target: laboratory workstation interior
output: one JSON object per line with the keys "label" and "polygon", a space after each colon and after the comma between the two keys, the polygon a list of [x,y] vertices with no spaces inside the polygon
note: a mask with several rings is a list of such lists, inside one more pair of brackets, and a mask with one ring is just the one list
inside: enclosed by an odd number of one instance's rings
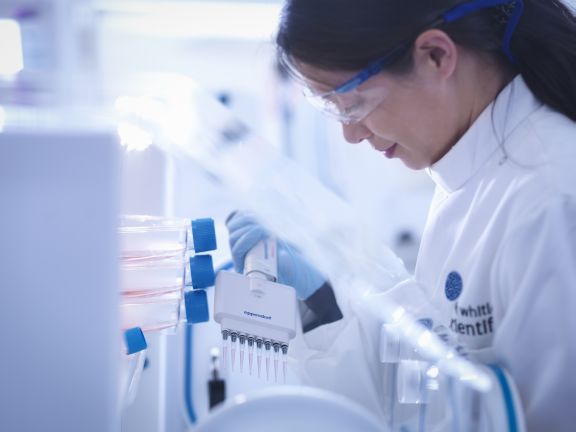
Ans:
{"label": "laboratory workstation interior", "polygon": [[488,366],[463,353],[457,337],[493,333],[492,303],[469,306],[459,297],[463,279],[454,270],[442,286],[461,320],[442,324],[423,302],[426,296],[413,274],[436,186],[426,170],[410,170],[388,150],[375,153],[370,144],[348,145],[339,122],[329,119],[307,102],[298,79],[279,59],[275,39],[285,4],[279,0],[0,0],[0,370],[0,432],[168,432],[321,431],[524,431],[520,398],[507,370]]}

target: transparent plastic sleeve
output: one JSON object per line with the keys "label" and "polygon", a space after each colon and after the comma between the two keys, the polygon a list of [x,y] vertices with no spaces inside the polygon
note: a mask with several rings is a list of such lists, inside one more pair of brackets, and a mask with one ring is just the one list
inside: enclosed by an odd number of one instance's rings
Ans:
{"label": "transparent plastic sleeve", "polygon": [[[291,346],[289,354],[304,383],[343,394],[371,409],[392,425],[392,417],[402,419],[404,406],[418,404],[432,393],[435,386],[442,381],[443,395],[449,395],[456,383],[476,394],[486,394],[494,389],[494,379],[485,369],[462,356],[433,329],[425,324],[436,319],[427,291],[411,279],[402,262],[386,245],[382,229],[371,224],[339,196],[325,187],[294,161],[263,141],[209,95],[192,85],[181,94],[178,103],[163,97],[124,99],[119,111],[123,122],[131,122],[147,129],[155,138],[155,143],[175,157],[189,161],[244,208],[253,213],[269,232],[297,247],[307,260],[329,278],[344,319],[299,335]],[[387,365],[382,361],[381,336],[383,323],[392,326],[402,361]],[[440,410],[435,424],[453,421],[453,406],[445,399],[441,404],[450,415]],[[415,383],[424,382],[429,395],[422,395]],[[411,421],[422,416],[409,414]],[[426,379],[437,373],[440,379]],[[182,123],[175,127],[174,122],[180,118]]]}

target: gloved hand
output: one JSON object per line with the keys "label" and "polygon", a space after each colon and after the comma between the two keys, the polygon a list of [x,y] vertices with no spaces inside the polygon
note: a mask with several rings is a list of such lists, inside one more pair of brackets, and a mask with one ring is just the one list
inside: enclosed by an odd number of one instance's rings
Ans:
{"label": "gloved hand", "polygon": [[[296,291],[298,297],[303,300],[307,299],[326,283],[327,279],[316,269],[305,261],[301,254],[292,246],[278,239],[277,255],[278,259],[278,282],[293,287]],[[244,263],[246,255],[256,244],[271,235],[257,221],[253,216],[240,212],[235,212],[228,219],[226,223],[229,233],[230,246],[235,267],[240,274],[244,271]]]}

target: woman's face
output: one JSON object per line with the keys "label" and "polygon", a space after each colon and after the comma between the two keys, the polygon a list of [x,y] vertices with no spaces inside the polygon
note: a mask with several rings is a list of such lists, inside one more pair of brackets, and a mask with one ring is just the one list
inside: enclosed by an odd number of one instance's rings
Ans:
{"label": "woman's face", "polygon": [[[346,140],[354,144],[367,140],[374,149],[389,158],[398,158],[408,167],[414,169],[426,168],[442,158],[462,134],[458,127],[458,104],[449,88],[437,86],[435,81],[430,82],[414,73],[404,76],[398,76],[385,73],[381,73],[369,79],[358,88],[358,93],[379,92],[381,100],[367,116],[358,122],[349,124],[342,124],[343,133]],[[308,82],[309,86],[321,93],[337,86],[352,77],[355,73],[325,71],[307,67],[306,76],[314,78]]]}
{"label": "woman's face", "polygon": [[[366,99],[370,101],[370,95],[379,95],[378,103],[372,100],[371,111],[359,121],[342,125],[344,137],[350,143],[369,142],[373,148],[388,158],[398,158],[409,168],[422,169],[430,166],[442,158],[460,138],[486,106],[490,103],[505,84],[499,76],[500,71],[486,66],[485,60],[457,48],[446,34],[435,29],[422,34],[415,43],[414,54],[414,65],[410,73],[402,75],[394,74],[385,71],[371,77],[355,90],[359,97],[366,94]],[[299,63],[298,68],[311,90],[319,94],[334,89],[354,76],[356,72],[330,71]]]}

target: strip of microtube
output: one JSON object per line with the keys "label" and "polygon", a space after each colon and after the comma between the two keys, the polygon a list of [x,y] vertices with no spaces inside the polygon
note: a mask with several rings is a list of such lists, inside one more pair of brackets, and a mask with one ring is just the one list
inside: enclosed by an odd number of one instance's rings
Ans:
{"label": "strip of microtube", "polygon": [[278,367],[280,344],[276,342],[274,344],[273,342],[273,346],[274,354],[273,352],[274,358],[274,373],[275,381],[277,384],[278,380]]}
{"label": "strip of microtube", "polygon": [[264,343],[265,347],[265,351],[266,371],[266,380],[269,381],[270,360],[271,350],[271,343],[270,341],[265,341]]}
{"label": "strip of microtube", "polygon": [[229,343],[228,337],[229,335],[229,331],[227,330],[222,330],[222,369],[225,370],[227,366],[228,347]]}
{"label": "strip of microtube", "polygon": [[263,343],[262,339],[258,339],[260,338],[256,339],[257,353],[257,362],[258,374],[258,378],[262,377],[261,376],[261,369],[262,351],[262,347]]}
{"label": "strip of microtube", "polygon": [[248,345],[248,349],[249,369],[249,375],[252,375],[253,358],[254,342],[254,337],[250,336],[248,336],[247,341]]}
{"label": "strip of microtube", "polygon": [[231,370],[234,371],[235,364],[236,350],[236,342],[238,335],[235,331],[230,333],[231,343],[231,352],[230,350],[231,358]]}
{"label": "strip of microtube", "polygon": [[282,355],[283,375],[283,380],[284,384],[286,384],[287,372],[287,359],[288,345],[284,343],[281,347],[282,351]]}
{"label": "strip of microtube", "polygon": [[240,354],[240,372],[242,375],[243,371],[243,365],[244,359],[245,345],[246,337],[244,334],[240,334],[239,336]]}

